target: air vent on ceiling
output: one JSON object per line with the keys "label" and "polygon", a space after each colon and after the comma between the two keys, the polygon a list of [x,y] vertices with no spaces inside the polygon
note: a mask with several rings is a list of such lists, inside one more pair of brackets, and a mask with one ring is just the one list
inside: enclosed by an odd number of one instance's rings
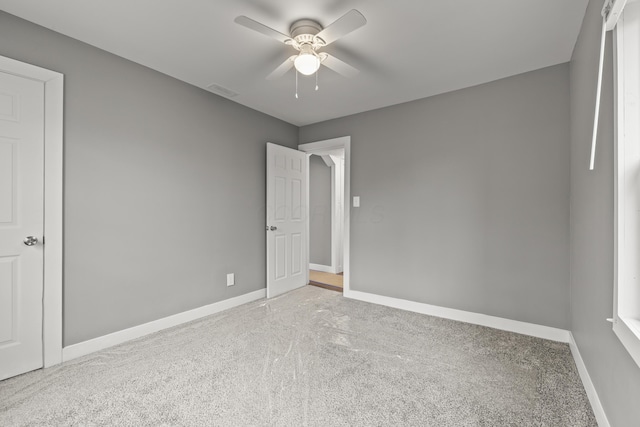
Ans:
{"label": "air vent on ceiling", "polygon": [[238,93],[214,83],[207,86],[207,87],[210,91],[219,95],[231,98],[236,96],[239,94]]}

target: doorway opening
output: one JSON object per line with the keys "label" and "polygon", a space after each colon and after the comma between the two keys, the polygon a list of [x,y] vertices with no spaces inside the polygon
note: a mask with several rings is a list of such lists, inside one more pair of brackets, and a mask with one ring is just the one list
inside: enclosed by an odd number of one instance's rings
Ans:
{"label": "doorway opening", "polygon": [[350,137],[342,137],[334,139],[299,145],[299,150],[307,153],[309,157],[307,203],[309,216],[308,227],[308,283],[328,289],[338,291],[346,295],[349,291],[349,180]]}
{"label": "doorway opening", "polygon": [[343,287],[343,223],[344,217],[342,213],[343,207],[342,193],[343,189],[344,149],[340,148],[322,153],[313,153],[309,157],[309,283],[314,285],[341,292]]}

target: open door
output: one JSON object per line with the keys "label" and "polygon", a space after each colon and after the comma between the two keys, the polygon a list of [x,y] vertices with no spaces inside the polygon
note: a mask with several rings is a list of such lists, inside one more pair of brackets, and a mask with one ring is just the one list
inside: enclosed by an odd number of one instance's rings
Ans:
{"label": "open door", "polygon": [[0,112],[0,380],[43,367],[43,278],[44,264],[42,238],[44,231],[44,135],[45,117],[44,112],[45,98],[44,83],[25,77],[0,72],[0,93],[3,100],[3,107]]}
{"label": "open door", "polygon": [[296,150],[267,142],[267,207],[266,211],[267,255],[267,298],[271,298],[307,284],[307,235],[308,231],[307,196],[307,171],[308,161],[307,154]]}

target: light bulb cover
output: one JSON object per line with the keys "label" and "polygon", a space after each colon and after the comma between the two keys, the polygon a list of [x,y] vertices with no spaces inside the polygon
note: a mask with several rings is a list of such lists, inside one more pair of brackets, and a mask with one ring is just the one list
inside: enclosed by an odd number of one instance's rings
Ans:
{"label": "light bulb cover", "polygon": [[303,75],[311,75],[319,69],[320,65],[320,60],[318,56],[314,52],[310,52],[302,52],[295,58],[294,63],[295,68]]}

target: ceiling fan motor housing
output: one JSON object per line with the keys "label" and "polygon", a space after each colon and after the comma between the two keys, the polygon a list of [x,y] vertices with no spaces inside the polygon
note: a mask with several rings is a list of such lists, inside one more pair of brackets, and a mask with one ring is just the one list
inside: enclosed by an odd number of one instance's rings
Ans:
{"label": "ceiling fan motor housing", "polygon": [[321,25],[315,21],[307,19],[296,20],[291,26],[290,29],[290,34],[292,38],[296,38],[297,36],[306,34],[315,35],[323,29]]}
{"label": "ceiling fan motor housing", "polygon": [[290,28],[290,35],[295,43],[291,43],[298,51],[302,45],[311,45],[314,50],[325,45],[324,41],[316,36],[323,28],[318,22],[307,19],[301,19],[293,23]]}

